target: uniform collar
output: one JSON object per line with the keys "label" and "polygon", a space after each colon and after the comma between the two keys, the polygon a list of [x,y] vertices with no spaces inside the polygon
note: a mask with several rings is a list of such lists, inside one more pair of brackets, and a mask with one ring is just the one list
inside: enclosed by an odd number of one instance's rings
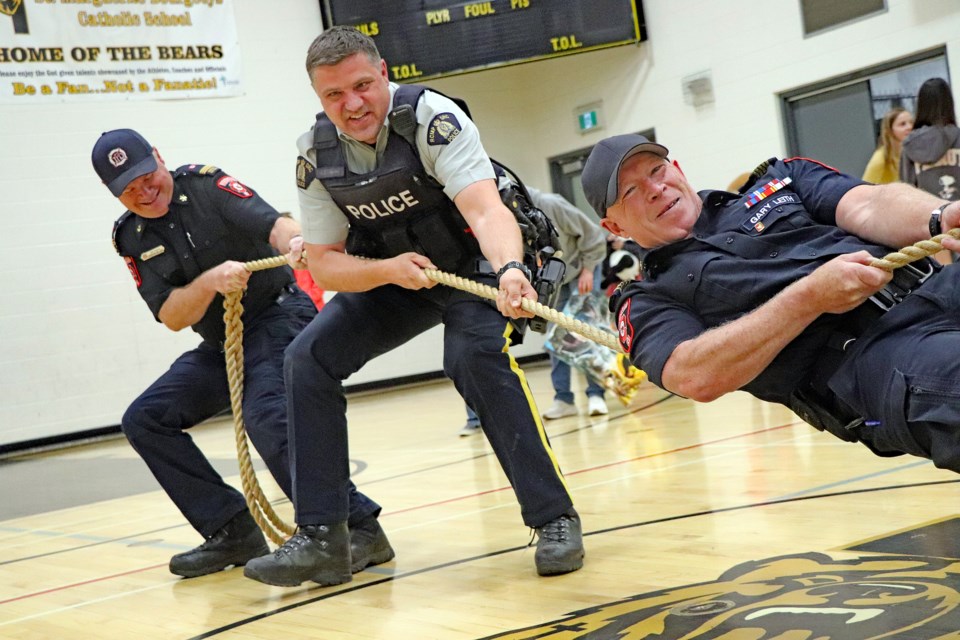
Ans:
{"label": "uniform collar", "polygon": [[171,212],[175,206],[183,206],[190,203],[190,197],[184,190],[181,184],[180,185],[175,179],[173,182],[173,191],[170,206]]}

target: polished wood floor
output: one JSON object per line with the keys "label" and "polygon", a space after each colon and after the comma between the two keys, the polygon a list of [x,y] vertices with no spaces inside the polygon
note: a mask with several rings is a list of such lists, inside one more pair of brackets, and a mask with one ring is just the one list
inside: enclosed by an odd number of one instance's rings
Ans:
{"label": "polished wood floor", "polygon": [[[915,458],[882,459],[806,427],[790,412],[737,393],[705,406],[671,396],[647,383],[629,409],[610,401],[608,417],[575,416],[545,423],[583,520],[587,557],[582,571],[553,578],[536,577],[529,531],[522,526],[516,501],[483,436],[457,437],[464,416],[461,401],[448,381],[350,398],[351,452],[358,486],[385,506],[381,520],[398,555],[394,561],[357,574],[353,582],[337,587],[273,588],[245,579],[239,569],[197,579],[180,579],[166,571],[170,555],[197,545],[200,540],[156,486],[48,510],[44,501],[59,494],[57,486],[2,486],[5,496],[37,494],[32,514],[0,520],[0,639],[103,639],[180,638],[266,639],[347,638],[690,638],[803,640],[809,638],[957,638],[960,582],[954,557],[958,490],[956,476]],[[104,470],[142,466],[125,441],[116,440],[2,462],[0,475],[19,464],[70,465],[73,490],[102,481]],[[232,425],[223,419],[193,430],[210,457],[234,458]],[[526,372],[542,410],[552,397],[547,367],[539,364]],[[292,508],[264,471],[260,480],[282,516],[292,520]],[[105,479],[120,488],[133,481],[123,476]],[[925,597],[902,595],[922,582]]]}

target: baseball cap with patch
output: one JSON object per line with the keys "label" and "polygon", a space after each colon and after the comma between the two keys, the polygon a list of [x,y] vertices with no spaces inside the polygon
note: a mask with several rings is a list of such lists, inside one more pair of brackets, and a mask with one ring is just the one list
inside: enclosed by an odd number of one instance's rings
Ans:
{"label": "baseball cap with patch", "polygon": [[607,138],[596,144],[587,159],[581,175],[582,184],[586,198],[601,219],[605,217],[607,209],[617,201],[619,172],[624,162],[629,158],[641,152],[649,152],[667,158],[669,152],[665,146],[649,141],[646,137],[636,134],[624,134]]}
{"label": "baseball cap with patch", "polygon": [[92,163],[98,175],[114,196],[119,197],[130,182],[139,177],[156,170],[158,166],[152,147],[139,133],[130,129],[118,129],[103,133],[97,141],[92,152]]}

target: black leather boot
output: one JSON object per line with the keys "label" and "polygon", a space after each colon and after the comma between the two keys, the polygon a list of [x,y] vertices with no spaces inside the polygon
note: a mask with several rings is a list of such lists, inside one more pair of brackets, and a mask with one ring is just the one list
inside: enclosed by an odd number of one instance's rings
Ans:
{"label": "black leather boot", "polygon": [[579,570],[583,565],[584,551],[580,519],[576,511],[571,508],[568,512],[534,530],[538,538],[535,559],[538,574],[542,576],[563,574]]}
{"label": "black leather boot", "polygon": [[269,548],[261,531],[249,511],[243,511],[234,516],[228,523],[202,544],[195,549],[173,556],[168,566],[171,573],[188,578],[200,576],[218,572],[228,567],[243,565],[252,559],[269,554]]}
{"label": "black leather boot", "polygon": [[394,558],[395,553],[378,521],[376,516],[371,515],[349,529],[352,564],[351,571],[355,573],[360,571],[367,567],[384,563]]}
{"label": "black leather boot", "polygon": [[348,582],[352,579],[351,570],[350,537],[346,522],[333,525],[310,525],[300,526],[295,534],[276,550],[273,554],[252,560],[245,565],[244,576],[263,583],[278,586],[298,586],[308,580],[327,586]]}

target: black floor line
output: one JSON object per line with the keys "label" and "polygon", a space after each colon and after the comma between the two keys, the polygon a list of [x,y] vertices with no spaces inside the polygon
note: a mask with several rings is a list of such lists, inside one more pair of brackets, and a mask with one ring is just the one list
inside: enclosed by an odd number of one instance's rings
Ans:
{"label": "black floor line", "polygon": [[[187,640],[199,640],[210,638],[257,621],[338,596],[387,583],[393,581],[440,570],[478,560],[515,552],[526,548],[530,545],[523,545],[435,565],[330,592],[237,621],[190,638]],[[810,500],[929,486],[960,483],[960,479],[902,484],[835,492],[752,503],[717,509],[706,510],[606,528],[584,533],[586,537],[669,522],[736,511]],[[325,587],[314,587],[321,590]]]}

